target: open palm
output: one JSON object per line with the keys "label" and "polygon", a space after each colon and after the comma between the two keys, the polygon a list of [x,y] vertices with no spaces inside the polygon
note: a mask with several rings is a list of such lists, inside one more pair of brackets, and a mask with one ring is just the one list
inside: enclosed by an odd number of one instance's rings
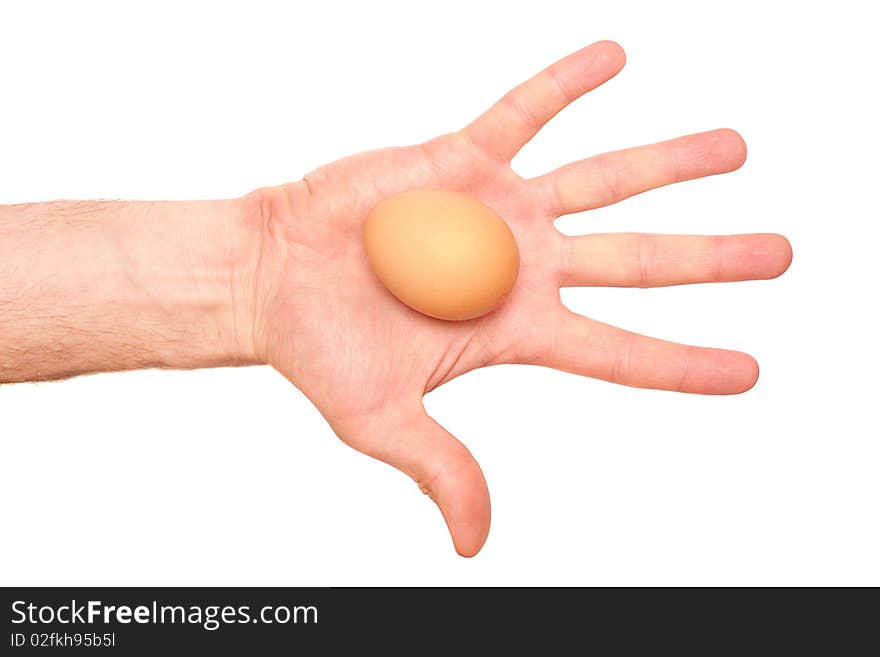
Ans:
{"label": "open palm", "polygon": [[[745,160],[745,146],[737,132],[720,130],[581,160],[538,178],[524,180],[509,167],[512,157],[550,118],[575,99],[614,76],[624,66],[624,53],[614,42],[598,42],[567,57],[516,88],[465,129],[417,145],[363,153],[316,169],[298,183],[264,191],[265,227],[258,279],[259,309],[257,331],[260,353],[313,401],[342,440],[354,448],[393,465],[415,479],[440,507],[458,552],[468,557],[479,551],[488,535],[491,503],[481,470],[467,449],[424,412],[423,394],[472,369],[499,363],[525,363],[547,366],[628,385],[700,393],[737,393],[752,387],[758,367],[752,357],[738,352],[685,346],[637,335],[572,313],[559,300],[562,286],[652,286],[768,278],[784,272],[792,256],[786,239],[772,234],[716,237],[612,234],[565,237],[552,226],[555,217],[606,205],[657,186],[737,169]],[[498,309],[474,321],[450,322],[429,318],[401,304],[381,284],[370,269],[362,242],[362,225],[369,211],[387,195],[415,187],[461,191],[487,204],[508,222],[520,249],[521,267],[514,289]]]}

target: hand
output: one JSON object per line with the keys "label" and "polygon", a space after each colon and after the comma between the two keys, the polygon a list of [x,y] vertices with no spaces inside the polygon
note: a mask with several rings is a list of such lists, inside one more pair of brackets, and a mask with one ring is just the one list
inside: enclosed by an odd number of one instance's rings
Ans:
{"label": "hand", "polygon": [[[736,131],[719,130],[585,159],[534,179],[522,179],[509,166],[514,155],[548,120],[574,100],[614,76],[624,65],[625,55],[615,42],[599,42],[568,56],[513,90],[466,128],[414,146],[367,152],[318,168],[298,183],[257,191],[263,211],[262,245],[256,284],[255,348],[259,357],[274,366],[308,396],[346,444],[406,472],[439,505],[459,554],[471,557],[481,549],[490,526],[490,501],[483,474],[467,448],[425,413],[422,395],[473,369],[504,362],[541,365],[632,386],[711,394],[739,393],[751,388],[759,374],[756,361],[744,353],[680,345],[634,334],[573,313],[560,302],[560,286],[654,286],[770,278],[785,272],[792,254],[786,238],[776,235],[746,235],[721,237],[606,234],[565,237],[552,226],[555,217],[604,206],[664,184],[735,170],[746,160],[746,146]],[[508,222],[520,248],[521,268],[516,285],[501,307],[483,317],[465,322],[447,322],[423,316],[394,299],[370,270],[362,243],[362,226],[368,212],[385,196],[411,188],[440,188],[460,191],[486,203]]]}

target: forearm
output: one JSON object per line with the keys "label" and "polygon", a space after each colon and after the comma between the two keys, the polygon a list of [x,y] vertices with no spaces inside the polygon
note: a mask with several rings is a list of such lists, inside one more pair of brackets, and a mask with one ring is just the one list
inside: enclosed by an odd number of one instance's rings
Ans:
{"label": "forearm", "polygon": [[260,252],[260,203],[254,195],[235,200],[167,202],[72,201],[0,206],[0,382],[57,379],[84,373],[150,367],[185,368],[248,364],[256,361],[253,346],[254,271]]}

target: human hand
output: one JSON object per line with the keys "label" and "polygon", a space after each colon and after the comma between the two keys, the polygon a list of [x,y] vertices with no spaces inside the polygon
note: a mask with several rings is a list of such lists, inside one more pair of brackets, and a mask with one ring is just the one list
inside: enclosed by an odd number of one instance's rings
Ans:
{"label": "human hand", "polygon": [[[632,386],[710,394],[740,393],[754,385],[759,371],[753,357],[738,352],[681,345],[634,334],[573,313],[560,302],[560,286],[655,286],[771,278],[785,272],[792,255],[785,237],[761,234],[717,237],[605,234],[565,237],[552,226],[556,217],[612,204],[634,194],[671,183],[735,170],[744,162],[747,148],[736,131],[719,130],[585,159],[531,180],[520,177],[509,166],[514,155],[548,120],[574,100],[614,76],[624,66],[624,52],[613,42],[599,42],[568,56],[516,88],[464,129],[417,145],[362,153],[316,169],[298,183],[256,191],[262,209],[260,258],[256,274],[254,340],[258,358],[273,365],[310,398],[344,442],[407,473],[439,505],[459,555],[472,556],[482,548],[490,525],[490,500],[483,474],[467,448],[426,414],[421,398],[429,391],[473,369],[506,362],[540,365]],[[519,245],[521,264],[516,285],[500,308],[478,319],[456,323],[433,319],[405,307],[382,286],[368,265],[362,241],[362,226],[368,212],[385,196],[414,187],[457,190],[485,202],[507,221]]]}

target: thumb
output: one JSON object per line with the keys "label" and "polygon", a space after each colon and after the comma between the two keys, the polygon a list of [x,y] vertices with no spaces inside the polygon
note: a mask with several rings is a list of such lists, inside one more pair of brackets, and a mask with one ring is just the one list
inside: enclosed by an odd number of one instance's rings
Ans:
{"label": "thumb", "polygon": [[438,505],[447,525],[456,551],[462,556],[471,557],[478,553],[485,542],[489,531],[491,511],[488,488],[480,467],[468,449],[427,414],[420,402],[417,407],[407,412],[386,412],[355,429],[356,439],[352,440],[345,436],[345,441],[356,449],[393,466],[413,478],[422,490]]}

